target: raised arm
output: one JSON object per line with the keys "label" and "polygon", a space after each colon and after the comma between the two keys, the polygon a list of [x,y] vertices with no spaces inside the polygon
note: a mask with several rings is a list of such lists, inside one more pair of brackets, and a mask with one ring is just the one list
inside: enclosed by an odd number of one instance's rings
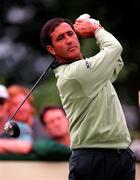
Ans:
{"label": "raised arm", "polygon": [[[97,43],[100,48],[100,52],[94,56],[86,59],[85,61],[81,61],[80,66],[78,62],[77,64],[76,73],[76,77],[84,80],[87,82],[88,80],[91,84],[91,81],[97,86],[108,80],[112,81],[113,82],[116,78],[117,75],[122,67],[123,63],[121,58],[122,47],[119,42],[113,35],[102,28],[101,25],[84,20],[77,20],[74,27],[76,31],[79,35],[80,36],[84,38],[87,37],[93,37],[95,36]],[[90,64],[89,65],[89,66],[86,65]]]}

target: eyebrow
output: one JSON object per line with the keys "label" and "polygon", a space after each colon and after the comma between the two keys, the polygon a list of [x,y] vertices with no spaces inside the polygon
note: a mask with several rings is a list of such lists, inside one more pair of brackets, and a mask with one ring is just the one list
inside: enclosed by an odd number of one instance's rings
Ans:
{"label": "eyebrow", "polygon": [[58,39],[60,38],[65,34],[63,33],[59,35],[56,37],[56,40],[60,40]]}
{"label": "eyebrow", "polygon": [[57,36],[56,40],[57,40],[66,33],[66,34],[69,33],[73,32],[74,34],[74,31],[73,30],[69,30]]}

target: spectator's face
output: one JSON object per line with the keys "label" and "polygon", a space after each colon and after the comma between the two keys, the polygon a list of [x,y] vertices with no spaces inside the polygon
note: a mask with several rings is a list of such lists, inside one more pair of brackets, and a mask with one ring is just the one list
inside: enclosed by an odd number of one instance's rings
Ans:
{"label": "spectator's face", "polygon": [[[24,102],[24,103],[14,117],[15,120],[19,120],[19,121],[28,123],[29,118],[30,119],[32,108],[32,106],[28,100]],[[12,116],[13,114],[17,109],[22,102],[25,98],[26,96],[22,94],[19,94],[17,95],[11,98],[13,99],[10,100],[9,115]]]}
{"label": "spectator's face", "polygon": [[54,29],[55,30],[51,33],[52,45],[47,46],[49,52],[55,56],[56,58],[57,59],[62,61],[63,60],[71,60],[80,59],[81,57],[80,46],[79,41],[76,34],[73,30],[70,25],[64,22],[62,23]]}
{"label": "spectator's face", "polygon": [[44,121],[46,125],[45,130],[46,128],[46,131],[50,137],[55,138],[57,138],[65,136],[69,131],[68,121],[63,111],[62,111],[58,109],[54,109],[56,110],[51,110],[47,111],[44,115]]}
{"label": "spectator's face", "polygon": [[0,118],[1,122],[3,119],[4,121],[7,116],[7,108],[6,99],[0,98]]}

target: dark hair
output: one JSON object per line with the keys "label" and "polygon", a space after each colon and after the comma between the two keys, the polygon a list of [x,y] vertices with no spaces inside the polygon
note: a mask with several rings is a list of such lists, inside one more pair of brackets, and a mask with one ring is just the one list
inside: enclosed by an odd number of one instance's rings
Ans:
{"label": "dark hair", "polygon": [[74,31],[74,28],[72,22],[70,20],[61,18],[55,18],[53,19],[52,19],[45,23],[41,30],[40,36],[41,44],[44,45],[42,46],[46,48],[46,45],[51,45],[52,43],[50,35],[54,30],[57,26],[64,22],[68,23],[72,28]]}
{"label": "dark hair", "polygon": [[52,110],[61,110],[64,114],[65,116],[66,114],[63,108],[59,106],[45,106],[41,111],[39,117],[41,118],[39,118],[41,123],[44,125],[46,125],[44,121],[44,114],[49,111]]}

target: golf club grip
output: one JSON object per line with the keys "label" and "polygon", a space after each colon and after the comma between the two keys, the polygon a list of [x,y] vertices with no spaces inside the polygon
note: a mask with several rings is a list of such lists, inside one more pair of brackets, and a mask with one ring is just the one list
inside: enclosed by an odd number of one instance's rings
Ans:
{"label": "golf club grip", "polygon": [[28,98],[31,94],[40,81],[44,76],[54,62],[56,60],[52,61],[49,65],[41,75],[39,78],[30,90],[26,97],[25,98],[21,103],[14,113],[13,114],[9,119],[9,121],[13,119],[16,114],[22,106],[24,103]]}

